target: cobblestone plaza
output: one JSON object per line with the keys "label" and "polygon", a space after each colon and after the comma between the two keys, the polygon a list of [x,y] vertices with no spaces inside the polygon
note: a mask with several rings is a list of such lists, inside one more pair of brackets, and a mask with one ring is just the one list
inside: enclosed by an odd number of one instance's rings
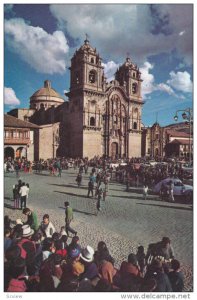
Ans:
{"label": "cobblestone plaza", "polygon": [[[102,211],[96,216],[96,198],[87,198],[87,188],[89,175],[83,175],[82,186],[78,188],[75,181],[78,170],[69,169],[62,172],[62,177],[50,176],[49,173],[44,171],[39,174],[29,174],[21,173],[20,178],[25,182],[30,184],[30,193],[27,206],[33,209],[37,214],[40,223],[44,214],[48,213],[58,232],[61,226],[64,226],[64,201],[69,201],[74,211],[74,219],[72,226],[78,233],[81,245],[85,247],[89,243],[95,250],[100,239],[106,242],[112,255],[116,261],[116,266],[119,267],[121,262],[126,259],[129,253],[136,252],[138,246],[143,245],[146,249],[149,243],[153,243],[161,240],[163,236],[169,236],[175,251],[175,256],[181,262],[183,271],[185,275],[185,291],[192,291],[193,287],[192,279],[193,253],[193,210],[190,204],[162,202],[157,195],[149,195],[147,201],[143,200],[142,192],[142,188],[137,188],[131,187],[128,193],[124,185],[111,180],[108,194],[105,202],[102,206]],[[4,214],[9,215],[12,220],[18,218],[25,219],[21,211],[12,209],[13,205],[12,196],[12,187],[18,180],[15,174],[6,173],[4,181],[5,208]]]}

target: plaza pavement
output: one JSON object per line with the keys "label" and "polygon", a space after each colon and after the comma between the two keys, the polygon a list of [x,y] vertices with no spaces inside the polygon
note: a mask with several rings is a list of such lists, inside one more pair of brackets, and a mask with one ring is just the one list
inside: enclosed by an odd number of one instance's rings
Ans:
{"label": "plaza pavement", "polygon": [[[72,227],[77,230],[80,240],[81,245],[85,247],[89,243],[95,250],[100,239],[106,242],[111,254],[116,259],[116,266],[119,267],[122,261],[127,258],[128,254],[132,252],[136,252],[138,246],[143,245],[146,249],[149,243],[153,243],[161,240],[163,236],[169,236],[175,251],[176,258],[181,262],[183,271],[185,275],[185,291],[192,291],[193,287],[193,213],[192,206],[187,204],[162,202],[157,196],[149,195],[147,201],[143,200],[141,188],[130,188],[129,192],[125,192],[125,185],[114,182],[110,182],[108,195],[105,202],[102,205],[102,210],[96,217],[96,199],[92,198],[87,198],[88,175],[83,175],[82,186],[78,188],[75,181],[78,170],[69,169],[62,172],[62,177],[51,176],[45,171],[40,174],[25,174],[21,171],[20,178],[25,182],[30,184],[30,193],[27,206],[36,211],[40,223],[45,213],[49,213],[51,220],[54,224],[58,232],[64,224],[64,201],[69,201],[74,211],[74,220],[72,223]],[[13,210],[12,191],[12,187],[17,181],[15,174],[6,173],[4,180],[4,194],[5,202],[4,214],[8,214],[13,221],[17,218],[25,219],[20,210]]]}

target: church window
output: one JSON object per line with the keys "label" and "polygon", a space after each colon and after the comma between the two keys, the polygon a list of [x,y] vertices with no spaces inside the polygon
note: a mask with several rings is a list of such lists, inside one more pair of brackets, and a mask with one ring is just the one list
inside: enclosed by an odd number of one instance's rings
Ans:
{"label": "church window", "polygon": [[114,124],[117,124],[118,123],[118,119],[117,116],[114,116]]}
{"label": "church window", "polygon": [[96,118],[92,117],[90,119],[90,126],[95,126],[95,119]]}
{"label": "church window", "polygon": [[133,72],[133,78],[137,77],[136,76],[135,72],[134,74]]}
{"label": "church window", "polygon": [[79,72],[75,72],[75,83],[78,84],[79,84],[80,81],[79,76]]}
{"label": "church window", "polygon": [[136,94],[137,92],[137,83],[133,83],[132,86],[132,93]]}
{"label": "church window", "polygon": [[94,64],[94,58],[92,57],[91,59],[91,63]]}
{"label": "church window", "polygon": [[89,82],[91,83],[95,83],[96,79],[96,72],[93,70],[92,69],[89,73]]}
{"label": "church window", "polygon": [[137,129],[137,122],[134,122],[133,125],[133,129]]}

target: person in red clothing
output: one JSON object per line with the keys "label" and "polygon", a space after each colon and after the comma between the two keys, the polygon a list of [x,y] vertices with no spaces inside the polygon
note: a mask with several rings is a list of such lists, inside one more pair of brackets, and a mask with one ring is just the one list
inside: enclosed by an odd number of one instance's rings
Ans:
{"label": "person in red clothing", "polygon": [[141,276],[140,271],[138,264],[138,262],[135,254],[131,253],[132,254],[129,254],[128,258],[128,262],[124,261],[122,263],[120,269],[120,273],[122,277],[127,276],[128,272],[130,274],[132,274],[136,276]]}
{"label": "person in red clothing", "polygon": [[122,262],[119,273],[120,276],[119,281],[120,290],[123,292],[127,291],[134,292],[134,291],[139,292],[142,282],[142,277],[138,263],[137,258],[135,254],[131,253],[128,257],[128,262],[124,261]]}
{"label": "person in red clothing", "polygon": [[10,272],[11,278],[7,291],[8,292],[25,292],[27,291],[26,280],[24,275],[26,262],[25,264],[25,259],[21,258],[22,257],[17,257],[13,262],[10,268]]}
{"label": "person in red clothing", "polygon": [[67,249],[65,249],[61,239],[60,239],[56,241],[55,242],[54,244],[56,249],[55,253],[59,255],[61,255],[62,258],[65,259],[67,255]]}

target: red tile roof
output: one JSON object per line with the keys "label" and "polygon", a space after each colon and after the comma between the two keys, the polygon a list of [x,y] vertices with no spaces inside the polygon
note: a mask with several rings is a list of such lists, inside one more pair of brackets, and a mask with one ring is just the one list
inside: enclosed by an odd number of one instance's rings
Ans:
{"label": "red tile roof", "polygon": [[[189,145],[190,142],[189,139],[175,139],[171,142],[169,143],[172,144],[178,144],[185,145]],[[193,143],[192,139],[191,142],[192,143]]]}
{"label": "red tile roof", "polygon": [[21,120],[10,115],[4,114],[4,127],[8,127],[23,128],[39,128],[41,127],[37,125],[26,121]]}
{"label": "red tile roof", "polygon": [[189,139],[189,134],[185,132],[182,131],[170,130],[165,131],[171,136],[178,137],[188,137]]}

